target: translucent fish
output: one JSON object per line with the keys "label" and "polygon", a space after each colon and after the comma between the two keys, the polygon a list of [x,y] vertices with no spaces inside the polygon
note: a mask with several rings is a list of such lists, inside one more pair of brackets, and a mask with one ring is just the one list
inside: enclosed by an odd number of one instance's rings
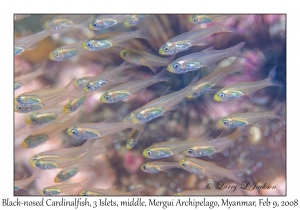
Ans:
{"label": "translucent fish", "polygon": [[41,110],[37,112],[33,112],[27,115],[25,119],[25,123],[31,125],[42,125],[56,120],[64,116],[65,114],[63,111],[63,107],[61,106],[55,106],[45,109]]}
{"label": "translucent fish", "polygon": [[36,179],[37,175],[37,171],[33,171],[35,172],[28,178],[23,179],[14,181],[14,191],[17,191],[21,189],[25,189],[28,185]]}
{"label": "translucent fish", "polygon": [[177,153],[185,150],[189,148],[199,144],[199,143],[197,140],[189,141],[184,140],[186,141],[171,141],[163,142],[155,144],[147,148],[143,151],[143,155],[148,158],[152,159],[156,159],[165,158],[173,155]]}
{"label": "translucent fish", "polygon": [[259,121],[269,119],[278,119],[282,120],[283,119],[280,115],[280,113],[282,110],[282,108],[283,104],[279,104],[274,110],[266,112],[251,112],[234,114],[227,116],[219,120],[219,125],[221,125],[223,127],[230,128],[241,127],[246,125],[253,124]]}
{"label": "translucent fish", "polygon": [[198,157],[209,156],[223,151],[235,142],[239,137],[243,135],[247,135],[247,133],[246,132],[241,130],[241,128],[238,128],[237,130],[230,135],[228,136],[217,138],[213,140],[208,141],[204,141],[198,145],[196,146],[194,146],[184,151],[184,154],[191,157]]}
{"label": "translucent fish", "polygon": [[63,131],[65,129],[75,124],[77,122],[74,122],[74,118],[70,118],[69,120],[63,121],[58,122],[39,130],[26,137],[22,142],[21,145],[24,148],[34,148],[51,139],[59,133]]}
{"label": "translucent fish", "polygon": [[188,99],[196,98],[200,96],[209,90],[213,87],[221,80],[225,77],[232,72],[237,70],[241,70],[243,67],[241,63],[240,64],[240,60],[236,59],[232,64],[222,69],[219,69],[209,74],[208,76],[204,77],[197,82],[193,85],[192,90],[187,96]]}
{"label": "translucent fish", "polygon": [[81,96],[75,97],[70,99],[64,107],[63,111],[67,114],[75,112],[78,108],[82,106],[82,105],[91,94],[89,93],[84,93],[80,95]]}
{"label": "translucent fish", "polygon": [[67,131],[69,135],[74,137],[74,138],[82,140],[85,139],[95,139],[119,132],[128,128],[133,128],[137,127],[137,126],[129,122],[124,121],[126,122],[120,122],[104,123],[106,122],[98,123],[86,123],[77,125],[70,127]]}
{"label": "translucent fish", "polygon": [[98,196],[102,195],[104,196],[111,195],[109,196],[122,195],[139,195],[141,190],[142,190],[142,187],[138,187],[140,188],[137,188],[128,192],[125,192],[116,190],[109,188],[110,189],[105,189],[95,188],[87,190],[84,190],[80,192],[80,195],[85,196]]}
{"label": "translucent fish", "polygon": [[64,182],[68,180],[77,174],[86,164],[85,163],[83,164],[78,164],[67,167],[63,169],[55,176],[54,181],[55,183],[59,183]]}
{"label": "translucent fish", "polygon": [[111,89],[100,97],[100,101],[106,103],[115,103],[124,100],[128,98],[132,95],[146,88],[151,85],[159,82],[168,81],[169,78],[165,76],[165,70],[162,70],[160,73],[154,76],[147,79],[144,79],[131,82],[120,85]]}
{"label": "translucent fish", "polygon": [[85,92],[89,92],[88,91],[92,92],[97,90],[101,87],[105,85],[115,76],[122,71],[128,68],[134,67],[136,65],[127,62],[123,62],[121,65],[113,69],[110,68],[112,67],[109,67],[101,74],[95,77],[88,82],[84,89]]}
{"label": "translucent fish", "polygon": [[39,68],[39,69],[33,72],[23,75],[20,76],[15,78],[14,81],[14,90],[16,90],[22,87],[31,81],[35,78],[43,74],[44,74],[44,68]]}
{"label": "translucent fish", "polygon": [[65,29],[69,29],[73,28],[76,24],[78,24],[87,19],[92,15],[57,15],[52,19],[46,22],[44,25],[46,29],[50,29],[53,31],[57,32]]}
{"label": "translucent fish", "polygon": [[194,71],[199,69],[200,68],[206,67],[215,63],[224,58],[234,56],[239,56],[240,52],[240,50],[245,44],[245,42],[243,42],[239,44],[230,48],[229,48],[222,50],[213,50],[213,47],[208,48],[200,52],[190,54],[177,59],[170,64],[168,66],[168,71],[173,73],[180,74],[185,73],[189,71]]}
{"label": "translucent fish", "polygon": [[189,21],[195,24],[205,24],[215,22],[226,18],[231,16],[233,15],[203,15],[199,14],[197,15],[192,15],[189,17]]}
{"label": "translucent fish", "polygon": [[126,149],[130,150],[131,149],[137,145],[135,144],[137,144],[141,134],[142,134],[143,131],[145,127],[145,124],[142,125],[138,128],[137,129],[133,129],[129,136],[129,137],[126,143]]}
{"label": "translucent fish", "polygon": [[163,45],[162,46],[159,50],[159,54],[166,55],[172,55],[188,49],[193,46],[200,45],[204,45],[206,44],[205,39],[206,38],[211,35],[216,33],[225,32],[234,32],[233,30],[225,25],[224,21],[220,23],[210,27],[206,28],[192,29],[194,30],[179,35],[171,39]]}
{"label": "translucent fish", "polygon": [[83,77],[75,80],[73,84],[74,84],[75,87],[81,90],[85,89],[84,88],[90,80],[94,78],[94,76],[85,76],[87,77]]}
{"label": "translucent fish", "polygon": [[100,15],[89,24],[89,28],[93,30],[100,30],[111,27],[119,23],[123,22],[125,18],[130,16],[132,15]]}
{"label": "translucent fish", "polygon": [[125,117],[124,121],[129,121],[133,123],[134,124],[143,124],[163,115],[172,110],[176,109],[176,105],[180,103],[191,90],[192,85],[197,81],[198,77],[198,74],[189,85],[183,89],[174,93],[169,94],[165,96],[160,97],[135,110]]}
{"label": "translucent fish", "polygon": [[144,15],[138,14],[140,15],[136,14],[138,15],[132,15],[126,18],[125,19],[123,23],[125,27],[131,27],[135,26],[140,23],[143,19],[149,16],[150,15]]}
{"label": "translucent fish", "polygon": [[45,107],[46,107],[50,106],[67,99],[71,96],[72,96],[72,91],[74,87],[73,83],[75,79],[74,79],[65,86],[66,87],[60,88],[53,88],[38,90],[36,90],[24,93],[20,95],[15,98],[15,104],[26,106],[36,105],[37,104],[41,104]]}
{"label": "translucent fish", "polygon": [[178,162],[149,162],[147,163],[142,165],[141,168],[144,172],[151,173],[157,173],[162,171],[166,171],[173,168],[180,168],[178,164]]}
{"label": "translucent fish", "polygon": [[226,101],[241,97],[245,95],[246,95],[252,98],[252,97],[256,91],[265,87],[272,86],[278,86],[282,87],[283,85],[279,82],[275,80],[276,72],[276,68],[274,67],[270,72],[267,78],[261,81],[255,82],[246,82],[232,85],[224,88],[217,92],[214,96],[214,100],[217,101]]}
{"label": "translucent fish", "polygon": [[14,17],[14,21],[26,18],[30,17],[32,15],[26,14],[15,14]]}
{"label": "translucent fish", "polygon": [[57,48],[51,52],[50,53],[48,57],[50,59],[56,61],[62,61],[73,58],[73,57],[81,55],[88,51],[86,51],[81,47],[82,45],[82,41],[74,43],[67,45],[65,45],[61,47]]}
{"label": "translucent fish", "polygon": [[129,40],[132,39],[137,38],[146,39],[150,39],[150,37],[146,30],[146,28],[143,28],[135,31],[127,32],[120,33],[116,35],[109,38],[103,39],[91,39],[83,43],[82,48],[83,46],[83,49],[91,51],[97,51],[110,48],[110,47],[123,45],[124,42]]}
{"label": "translucent fish", "polygon": [[47,187],[41,190],[40,193],[42,195],[55,195],[66,192],[75,188],[82,187],[83,187],[83,184],[87,179],[84,180],[78,183],[66,184],[55,185]]}
{"label": "translucent fish", "polygon": [[200,175],[208,176],[213,178],[217,180],[219,180],[225,177],[238,183],[242,183],[242,181],[238,174],[242,172],[241,170],[228,170],[219,166],[212,162],[205,161],[200,159],[190,158],[184,158],[179,160],[179,166],[183,169],[192,173],[194,173]]}
{"label": "translucent fish", "polygon": [[76,158],[81,157],[85,155],[93,149],[93,147],[95,140],[88,140],[81,146],[69,148],[61,148],[56,150],[52,150],[39,153],[30,158],[28,162],[33,167],[35,167],[35,162],[40,159],[44,159],[45,160],[47,158],[62,158],[60,157],[69,158]]}
{"label": "translucent fish", "polygon": [[14,111],[20,113],[26,113],[35,111],[40,110],[46,107],[44,106],[46,105],[40,104],[35,104],[26,106],[17,104],[15,104],[14,107]]}
{"label": "translucent fish", "polygon": [[120,52],[120,56],[125,60],[131,63],[133,63],[137,65],[147,66],[148,67],[154,72],[156,72],[156,70],[152,67],[157,66],[166,66],[172,61],[174,57],[173,56],[169,58],[162,58],[149,53],[141,50],[125,49]]}

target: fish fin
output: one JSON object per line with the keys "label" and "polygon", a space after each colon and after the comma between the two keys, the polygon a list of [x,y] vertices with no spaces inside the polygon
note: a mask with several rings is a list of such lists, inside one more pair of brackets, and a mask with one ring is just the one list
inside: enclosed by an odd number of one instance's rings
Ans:
{"label": "fish fin", "polygon": [[280,104],[275,107],[276,108],[272,110],[271,113],[272,113],[272,117],[277,119],[284,120],[286,119],[280,115],[282,114],[280,112],[283,110],[284,104],[282,101]]}
{"label": "fish fin", "polygon": [[252,99],[253,99],[254,94],[258,91],[256,90],[252,92],[247,95],[249,97]]}
{"label": "fish fin", "polygon": [[266,80],[270,86],[276,86],[283,87],[284,85],[280,82],[276,80],[275,81],[276,73],[276,66],[274,66],[272,70],[270,72],[267,78],[266,79]]}
{"label": "fish fin", "polygon": [[158,66],[148,66],[148,67],[152,72],[156,74],[158,70],[160,67]]}
{"label": "fish fin", "polygon": [[253,123],[253,126],[258,128],[263,129],[267,127],[268,125],[269,124],[263,121],[260,121],[258,122]]}
{"label": "fish fin", "polygon": [[70,92],[73,88],[74,90],[74,84],[73,84],[76,80],[76,78],[73,78],[65,87],[64,89],[68,92]]}
{"label": "fish fin", "polygon": [[141,191],[143,188],[144,187],[139,187],[133,190],[129,191],[130,195],[139,195]]}
{"label": "fish fin", "polygon": [[196,46],[201,46],[208,45],[210,42],[208,38],[206,38],[200,41],[200,42],[195,45]]}
{"label": "fish fin", "polygon": [[199,72],[194,79],[184,88],[186,89],[187,88],[188,89],[189,88],[198,81],[199,77]]}
{"label": "fish fin", "polygon": [[206,52],[214,50],[214,47],[212,46],[210,47],[209,47],[201,51],[202,52]]}
{"label": "fish fin", "polygon": [[173,55],[167,58],[169,63],[171,63],[174,59],[176,55],[177,54]]}
{"label": "fish fin", "polygon": [[213,159],[212,155],[208,155],[207,157],[208,157],[213,160]]}
{"label": "fish fin", "polygon": [[44,87],[39,90],[49,90],[50,89],[50,85],[48,85]]}
{"label": "fish fin", "polygon": [[161,97],[168,94],[172,92],[170,88],[170,86],[161,94],[160,98]]}
{"label": "fish fin", "polygon": [[138,30],[139,34],[138,32],[138,38],[144,39],[149,41],[153,40],[153,37],[149,34],[148,30],[148,26],[147,28],[146,26]]}

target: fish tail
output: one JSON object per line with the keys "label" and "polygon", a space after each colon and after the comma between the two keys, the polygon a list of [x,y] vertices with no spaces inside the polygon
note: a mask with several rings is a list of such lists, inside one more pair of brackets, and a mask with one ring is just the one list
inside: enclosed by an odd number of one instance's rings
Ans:
{"label": "fish tail", "polygon": [[129,191],[130,195],[139,195],[141,191],[143,188],[141,187],[139,187],[133,190]]}
{"label": "fish tail", "polygon": [[265,80],[268,86],[276,86],[283,87],[284,85],[280,82],[275,79],[276,75],[276,66],[274,66],[272,70],[270,72],[268,76]]}
{"label": "fish tail", "polygon": [[145,39],[149,41],[151,41],[153,38],[149,33],[147,29],[149,28],[146,27],[144,27],[138,30],[138,38]]}
{"label": "fish tail", "polygon": [[197,82],[199,77],[199,72],[194,79],[184,88],[186,90],[192,87],[192,85],[196,83]]}
{"label": "fish tail", "polygon": [[[244,46],[246,42],[244,42],[246,41],[242,42],[228,49],[228,51],[231,51],[235,56],[235,54],[240,55],[241,52],[240,51]],[[238,55],[237,57],[239,57]]]}
{"label": "fish tail", "polygon": [[65,91],[67,92],[71,92],[74,88],[75,87],[74,84],[76,82],[76,78],[73,78],[65,87]]}
{"label": "fish tail", "polygon": [[164,68],[164,69],[154,76],[155,77],[155,81],[161,82],[166,81],[168,81],[169,77],[167,77],[167,71],[168,73],[167,68]]}
{"label": "fish tail", "polygon": [[272,110],[271,113],[271,117],[276,119],[285,120],[284,117],[281,116],[281,112],[283,109],[284,104],[282,101],[280,104],[275,107],[276,108]]}

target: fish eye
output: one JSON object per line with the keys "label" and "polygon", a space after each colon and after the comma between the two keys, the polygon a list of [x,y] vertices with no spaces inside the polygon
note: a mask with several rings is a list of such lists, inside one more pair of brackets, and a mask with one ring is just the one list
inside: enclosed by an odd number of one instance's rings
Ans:
{"label": "fish eye", "polygon": [[135,22],[134,21],[134,19],[132,18],[128,21],[131,23]]}
{"label": "fish eye", "polygon": [[35,164],[38,168],[40,166],[40,162],[36,162]]}
{"label": "fish eye", "polygon": [[132,141],[131,140],[129,144],[132,146],[133,146],[134,142]]}
{"label": "fish eye", "polygon": [[59,175],[58,177],[61,181],[64,177],[62,175]]}
{"label": "fish eye", "polygon": [[146,170],[146,166],[145,164],[141,167],[145,170]]}
{"label": "fish eye", "polygon": [[105,100],[109,100],[110,97],[107,95],[103,98],[105,98]]}
{"label": "fish eye", "polygon": [[183,167],[186,167],[186,165],[185,161],[182,161],[181,164]]}
{"label": "fish eye", "polygon": [[164,51],[168,52],[170,50],[168,49],[170,48],[166,47],[165,46]]}
{"label": "fish eye", "polygon": [[147,155],[149,155],[149,156],[153,153],[149,150],[146,151]]}
{"label": "fish eye", "polygon": [[59,53],[55,53],[54,55],[55,57],[59,57]]}
{"label": "fish eye", "polygon": [[95,22],[93,22],[92,25],[93,27],[97,27],[97,23]]}
{"label": "fish eye", "polygon": [[220,93],[219,96],[220,98],[224,98],[225,96],[225,94],[224,93]]}
{"label": "fish eye", "polygon": [[174,69],[179,69],[180,65],[177,63],[176,62],[173,66]]}
{"label": "fish eye", "polygon": [[194,17],[193,20],[195,22],[198,20]]}
{"label": "fish eye", "polygon": [[77,134],[79,132],[75,129],[71,129],[73,130],[71,131],[73,134]]}
{"label": "fish eye", "polygon": [[89,47],[91,47],[92,46],[90,42],[88,42],[85,44]]}
{"label": "fish eye", "polygon": [[43,194],[47,194],[47,191],[45,190],[43,190]]}
{"label": "fish eye", "polygon": [[197,95],[196,91],[192,91],[192,95],[195,95],[193,96]]}
{"label": "fish eye", "polygon": [[87,196],[87,193],[82,193],[82,196]]}
{"label": "fish eye", "polygon": [[87,89],[91,90],[90,89],[92,88],[91,85],[87,85]]}
{"label": "fish eye", "polygon": [[227,120],[223,120],[223,124],[226,125],[228,124],[228,121]]}
{"label": "fish eye", "polygon": [[21,98],[19,97],[16,99],[18,103],[21,103]]}
{"label": "fish eye", "polygon": [[17,104],[17,109],[22,109],[22,107],[18,105]]}
{"label": "fish eye", "polygon": [[33,120],[31,121],[37,121],[37,118],[35,117],[30,118]]}
{"label": "fish eye", "polygon": [[27,143],[30,144],[33,142],[30,140],[28,140]]}
{"label": "fish eye", "polygon": [[71,110],[72,108],[73,110],[73,106],[71,105],[67,108]]}
{"label": "fish eye", "polygon": [[190,154],[194,153],[193,152],[192,148],[191,150],[190,148],[187,152]]}

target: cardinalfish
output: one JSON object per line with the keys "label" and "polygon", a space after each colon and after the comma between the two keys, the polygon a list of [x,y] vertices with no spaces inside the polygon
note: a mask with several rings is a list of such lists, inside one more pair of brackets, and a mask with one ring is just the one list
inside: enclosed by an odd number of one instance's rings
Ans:
{"label": "cardinalfish", "polygon": [[120,55],[124,60],[137,65],[147,66],[148,67],[154,72],[156,72],[156,68],[153,67],[157,66],[166,66],[174,59],[174,55],[169,58],[162,58],[149,53],[141,50],[125,49],[120,52]]}
{"label": "cardinalfish", "polygon": [[88,140],[81,146],[69,148],[61,148],[56,150],[52,150],[39,153],[30,158],[28,162],[33,167],[35,167],[35,164],[37,160],[41,160],[42,159],[47,160],[47,158],[63,158],[61,157],[68,158],[78,158],[83,156],[90,152],[93,148],[94,142],[96,141],[92,140]]}
{"label": "cardinalfish", "polygon": [[92,92],[97,90],[101,87],[105,85],[111,80],[112,80],[114,76],[115,76],[122,71],[128,68],[130,68],[136,66],[136,65],[127,62],[123,62],[120,66],[117,67],[112,69],[111,67],[106,68],[106,70],[101,74],[95,77],[89,81],[86,85],[84,89],[85,92]]}
{"label": "cardinalfish", "polygon": [[100,101],[106,103],[114,103],[125,100],[134,94],[142,91],[149,86],[153,84],[161,82],[168,81],[169,78],[165,76],[165,70],[162,70],[160,73],[154,76],[147,79],[144,79],[131,82],[120,85],[111,89],[100,97]]}
{"label": "cardinalfish", "polygon": [[246,82],[232,85],[224,88],[217,92],[214,96],[214,100],[217,101],[226,101],[234,99],[239,98],[246,95],[252,98],[256,91],[265,87],[272,86],[278,86],[282,87],[283,85],[279,82],[275,80],[276,72],[276,68],[274,67],[270,72],[267,78],[261,81],[255,82]]}
{"label": "cardinalfish", "polygon": [[208,42],[204,39],[211,35],[216,33],[225,32],[234,32],[233,30],[225,25],[224,21],[222,21],[222,22],[213,26],[206,28],[198,28],[200,27],[195,28],[188,32],[179,35],[171,39],[162,46],[159,50],[159,54],[166,55],[172,55],[189,49],[190,47],[195,46],[200,46],[208,44],[206,43]]}
{"label": "cardinalfish", "polygon": [[205,161],[200,159],[192,158],[184,158],[178,161],[180,167],[185,170],[195,174],[207,176],[211,177],[217,180],[221,180],[220,179],[225,177],[238,183],[242,183],[242,181],[239,175],[244,170],[242,169],[232,170],[228,170],[219,166],[218,166],[214,163]]}
{"label": "cardinalfish", "polygon": [[191,147],[195,146],[199,144],[199,142],[198,140],[194,140],[192,141],[170,141],[158,143],[151,146],[147,148],[143,151],[143,155],[148,158],[152,159],[156,159],[165,158],[173,155],[177,153],[185,150]]}
{"label": "cardinalfish", "polygon": [[64,116],[65,114],[63,111],[63,107],[61,106],[54,106],[52,107],[28,114],[25,119],[25,123],[31,125],[42,125],[56,120]]}
{"label": "cardinalfish", "polygon": [[14,181],[14,191],[17,191],[21,189],[24,189],[32,182],[37,178],[37,171],[35,170],[33,174],[28,178],[26,178],[19,180]]}
{"label": "cardinalfish", "polygon": [[62,61],[73,58],[73,57],[81,55],[88,51],[86,51],[81,47],[83,42],[81,40],[80,42],[76,42],[71,44],[65,45],[61,47],[57,48],[51,52],[50,53],[48,57],[50,59],[56,61]]}
{"label": "cardinalfish", "polygon": [[144,172],[151,173],[157,173],[163,171],[165,172],[166,171],[173,168],[180,168],[178,164],[178,162],[149,162],[147,163],[142,165],[141,168]]}
{"label": "cardinalfish", "polygon": [[137,126],[129,122],[125,121],[126,122],[114,122],[108,123],[104,122],[100,123],[86,123],[77,125],[70,127],[67,131],[69,135],[81,140],[86,139],[95,139],[119,132],[128,128],[136,128]]}
{"label": "cardinalfish", "polygon": [[75,89],[73,83],[75,79],[72,80],[72,81],[68,83],[65,87],[61,88],[55,88],[49,89],[51,88],[46,89],[36,90],[24,93],[20,95],[15,98],[15,103],[16,105],[25,106],[29,106],[33,105],[42,104],[45,108],[67,99],[74,94],[75,96]]}
{"label": "cardinalfish", "polygon": [[59,183],[64,182],[68,180],[77,174],[86,164],[87,163],[82,163],[84,164],[77,164],[67,167],[63,169],[55,176],[54,181],[55,183]]}
{"label": "cardinalfish", "polygon": [[89,28],[93,30],[100,30],[108,28],[120,23],[124,21],[124,19],[132,15],[100,15],[89,24]]}
{"label": "cardinalfish", "polygon": [[82,77],[78,79],[75,80],[73,84],[74,84],[75,87],[81,90],[83,90],[85,86],[86,86],[88,82],[94,78],[94,76],[85,76],[87,77]]}
{"label": "cardinalfish", "polygon": [[229,48],[222,50],[213,50],[213,47],[208,48],[200,52],[190,54],[177,59],[170,64],[168,66],[168,71],[173,73],[180,74],[185,73],[190,71],[194,71],[207,66],[214,64],[220,60],[224,58],[234,56],[238,57],[240,53],[241,47],[242,49],[245,44],[245,42],[243,42],[239,44],[230,48]]}
{"label": "cardinalfish", "polygon": [[283,104],[279,104],[274,110],[266,112],[251,112],[234,114],[227,116],[219,120],[219,125],[223,126],[221,127],[230,128],[241,127],[243,126],[252,124],[252,125],[262,120],[273,119],[278,119],[282,120],[283,119],[280,113],[282,110]]}
{"label": "cardinalfish", "polygon": [[233,15],[203,15],[200,14],[196,15],[192,15],[189,17],[189,21],[192,23],[197,24],[205,24],[214,22],[219,21],[232,16]]}
{"label": "cardinalfish", "polygon": [[173,110],[177,108],[176,105],[180,103],[186,96],[191,90],[193,84],[197,81],[198,77],[198,75],[197,75],[188,86],[181,90],[174,93],[169,94],[165,96],[162,96],[133,111],[129,115],[125,117],[124,122],[129,121],[133,123],[134,124],[143,124],[148,122],[167,113],[168,112]]}
{"label": "cardinalfish", "polygon": [[47,187],[41,190],[40,193],[42,195],[55,195],[59,194],[64,193],[71,190],[75,188],[82,187],[83,187],[83,183],[89,179],[86,179],[78,183],[64,184],[55,185]]}
{"label": "cardinalfish", "polygon": [[114,189],[114,187],[106,189],[95,188],[81,191],[80,194],[80,195],[85,196],[101,196],[99,195],[107,196],[124,195],[139,195],[142,189],[142,187],[137,188],[128,192],[119,191]]}
{"label": "cardinalfish", "polygon": [[14,51],[14,55],[18,55],[22,54],[25,50],[30,50],[37,49],[37,43],[41,41],[47,37],[65,30],[68,29],[72,28],[77,24],[81,22],[89,17],[89,15],[71,15],[67,18],[60,18],[60,16],[57,16],[53,19],[46,22],[45,25],[46,29],[37,33],[23,37],[20,38],[15,41]]}
{"label": "cardinalfish", "polygon": [[91,51],[97,51],[110,48],[110,47],[123,45],[123,43],[127,41],[135,38],[139,38],[143,39],[150,40],[151,38],[144,27],[141,29],[135,31],[127,32],[120,33],[116,35],[109,38],[104,39],[100,39],[94,38],[87,41],[83,43],[83,49]]}
{"label": "cardinalfish", "polygon": [[33,72],[23,75],[20,76],[15,78],[14,81],[14,90],[16,90],[24,86],[31,81],[37,77],[44,74],[45,73],[44,70],[44,66],[41,68],[40,68],[37,70]]}
{"label": "cardinalfish", "polygon": [[22,141],[21,146],[24,148],[34,148],[51,139],[59,133],[63,131],[65,129],[75,124],[74,119],[74,117],[70,118],[70,119],[62,121],[56,123],[52,123],[51,125],[41,129],[34,132],[28,136]]}
{"label": "cardinalfish", "polygon": [[209,76],[204,77],[194,84],[191,91],[186,97],[189,99],[197,98],[198,97],[202,95],[213,87],[221,80],[229,74],[234,71],[242,70],[243,68],[242,64],[241,64],[240,60],[236,59],[232,64],[222,69],[220,69],[216,70],[208,75]]}
{"label": "cardinalfish", "polygon": [[86,93],[82,93],[80,96],[76,97],[70,99],[64,107],[63,111],[67,114],[72,113],[76,111],[78,111],[76,110],[82,106],[82,105],[86,100],[88,98],[92,95],[91,94],[90,92]]}
{"label": "cardinalfish", "polygon": [[145,124],[142,125],[136,129],[133,129],[129,136],[129,137],[126,143],[126,149],[130,150],[131,149],[137,145],[135,144],[137,144],[141,134],[142,134],[143,131],[145,127]]}
{"label": "cardinalfish", "polygon": [[44,108],[46,107],[42,104],[35,104],[26,106],[17,104],[15,104],[14,108],[15,112],[22,113],[26,113],[36,111]]}
{"label": "cardinalfish", "polygon": [[219,137],[215,139],[209,141],[205,141],[201,142],[201,144],[192,147],[184,151],[184,154],[191,157],[197,157],[210,156],[216,153],[222,152],[231,145],[240,137],[243,135],[248,135],[248,133],[243,129],[245,128],[239,128],[229,136],[221,137]]}
{"label": "cardinalfish", "polygon": [[132,15],[128,17],[125,18],[123,23],[125,27],[133,27],[137,25],[143,20],[150,15],[145,15],[139,14],[141,15]]}

